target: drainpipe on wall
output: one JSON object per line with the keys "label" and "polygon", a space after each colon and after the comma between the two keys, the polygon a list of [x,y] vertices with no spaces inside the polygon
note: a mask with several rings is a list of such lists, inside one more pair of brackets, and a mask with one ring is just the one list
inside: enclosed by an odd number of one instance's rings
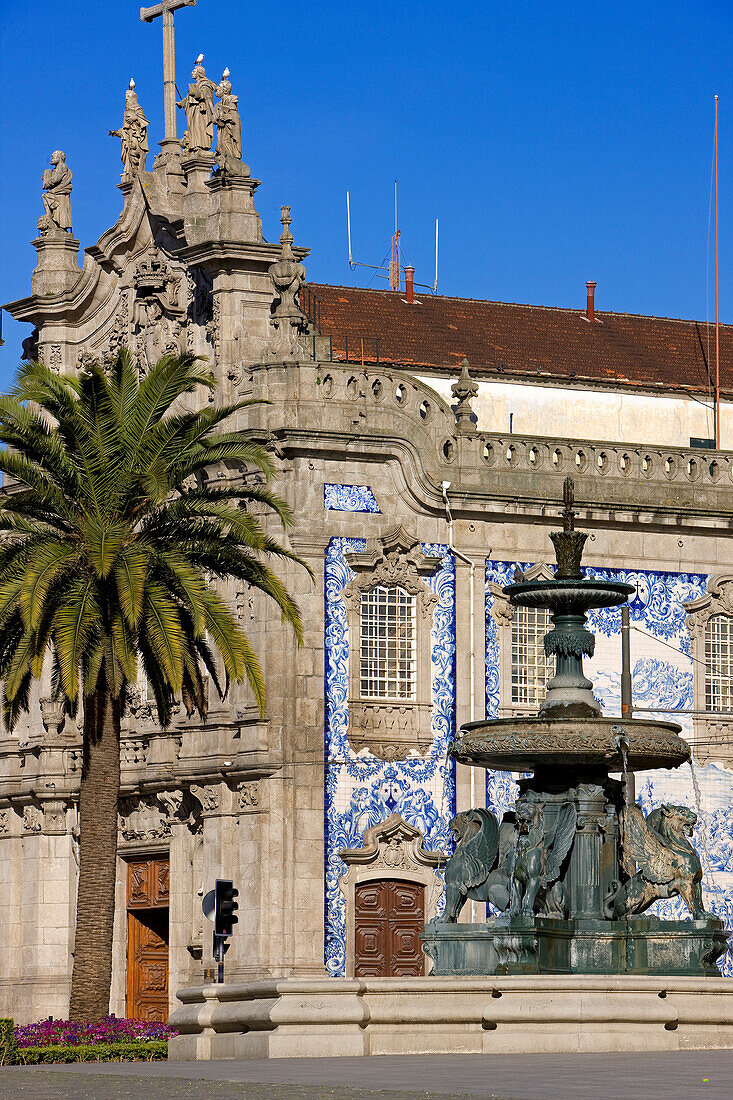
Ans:
{"label": "drainpipe on wall", "polygon": [[[471,559],[456,548],[453,539],[453,520],[447,491],[452,483],[445,481],[440,484],[445,507],[449,538],[449,548],[454,555],[470,566],[469,583],[470,658],[470,686],[469,715],[470,721],[475,721],[475,605],[474,590],[475,564]],[[470,775],[471,809],[475,804],[475,768],[471,766]]]}

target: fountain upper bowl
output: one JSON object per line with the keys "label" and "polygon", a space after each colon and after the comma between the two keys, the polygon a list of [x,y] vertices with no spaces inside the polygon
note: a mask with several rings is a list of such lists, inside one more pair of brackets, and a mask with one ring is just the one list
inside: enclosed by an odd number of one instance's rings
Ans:
{"label": "fountain upper bowl", "polygon": [[625,603],[630,595],[636,591],[635,587],[624,582],[584,577],[575,579],[558,579],[535,581],[521,581],[505,587],[503,591],[515,605],[546,608],[560,612],[573,610],[577,613],[593,608],[610,607]]}
{"label": "fountain upper bowl", "polygon": [[453,757],[461,763],[496,770],[525,772],[563,768],[603,768],[609,771],[622,771],[623,764],[618,735],[624,734],[628,740],[628,771],[676,768],[690,760],[690,747],[679,735],[681,728],[677,723],[607,717],[587,718],[549,718],[529,717],[492,719],[465,724],[451,750]]}

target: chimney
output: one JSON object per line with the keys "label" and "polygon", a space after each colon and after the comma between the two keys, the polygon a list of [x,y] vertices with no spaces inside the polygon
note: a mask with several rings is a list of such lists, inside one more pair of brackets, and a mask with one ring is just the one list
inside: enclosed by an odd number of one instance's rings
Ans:
{"label": "chimney", "polygon": [[405,299],[408,304],[413,304],[414,300],[414,267],[409,265],[404,268],[405,275],[406,295]]}
{"label": "chimney", "polygon": [[586,283],[587,293],[586,318],[591,322],[596,322],[594,298],[595,290],[597,284],[591,280]]}

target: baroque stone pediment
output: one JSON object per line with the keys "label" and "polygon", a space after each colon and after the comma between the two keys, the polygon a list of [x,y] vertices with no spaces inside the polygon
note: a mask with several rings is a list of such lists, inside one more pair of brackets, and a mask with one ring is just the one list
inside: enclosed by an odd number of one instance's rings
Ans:
{"label": "baroque stone pediment", "polygon": [[708,580],[707,591],[704,595],[683,604],[687,615],[687,626],[692,638],[697,639],[703,636],[706,623],[716,615],[724,615],[733,616],[733,573],[718,574]]}
{"label": "baroque stone pediment", "polygon": [[382,867],[393,870],[424,867],[436,868],[445,863],[447,857],[444,853],[429,851],[422,846],[423,835],[421,831],[408,823],[397,813],[393,813],[385,820],[365,830],[363,836],[363,844],[362,848],[346,849],[339,852],[340,858],[348,865]]}
{"label": "baroque stone pediment", "polygon": [[418,609],[424,616],[432,611],[439,598],[425,582],[441,565],[441,557],[422,553],[420,541],[408,533],[402,525],[394,525],[381,538],[368,540],[365,551],[349,553],[346,557],[349,565],[356,575],[345,587],[342,594],[347,605],[359,606],[362,592],[379,585],[401,587],[418,598]]}

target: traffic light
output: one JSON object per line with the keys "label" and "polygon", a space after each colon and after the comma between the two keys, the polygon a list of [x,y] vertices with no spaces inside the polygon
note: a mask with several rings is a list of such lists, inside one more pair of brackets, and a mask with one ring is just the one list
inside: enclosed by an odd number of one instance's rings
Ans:
{"label": "traffic light", "polygon": [[231,880],[217,879],[215,883],[214,912],[214,931],[216,936],[227,937],[232,935],[234,925],[239,922],[236,913],[239,904],[235,900],[238,896],[238,891]]}

